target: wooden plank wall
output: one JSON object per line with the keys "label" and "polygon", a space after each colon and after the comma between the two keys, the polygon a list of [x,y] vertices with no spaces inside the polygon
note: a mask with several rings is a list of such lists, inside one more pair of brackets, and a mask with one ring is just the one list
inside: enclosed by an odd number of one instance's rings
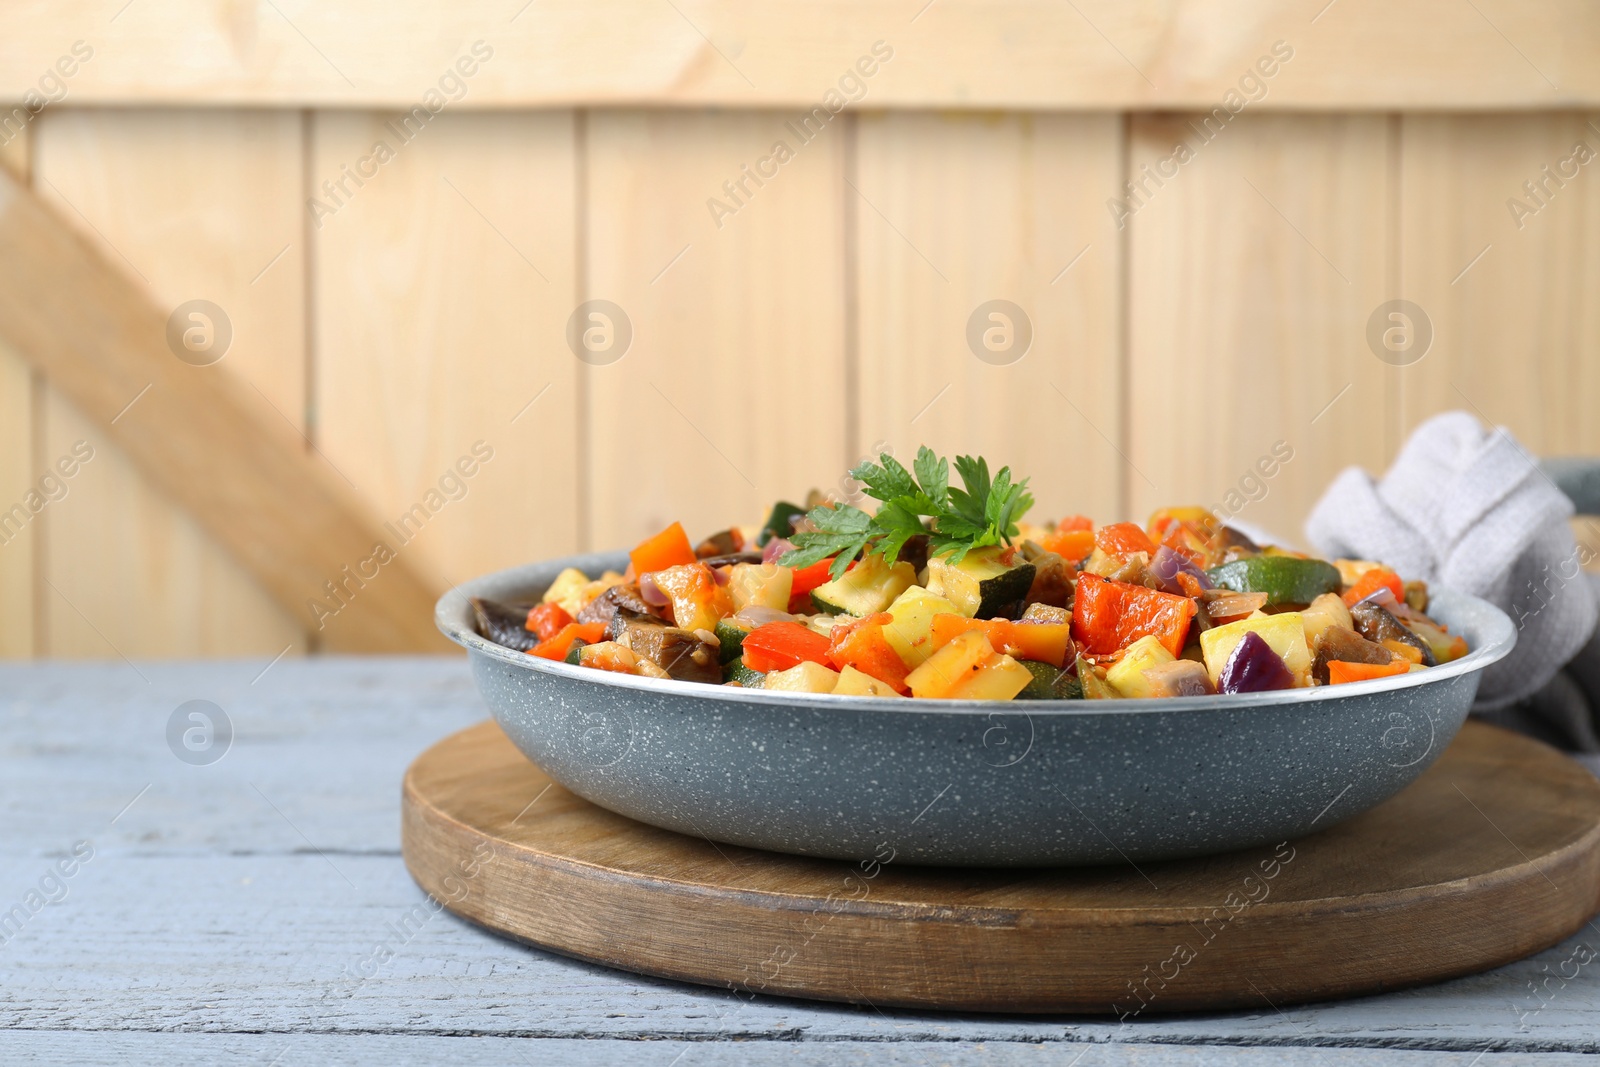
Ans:
{"label": "wooden plank wall", "polygon": [[[1042,512],[1140,518],[1160,502],[1222,503],[1281,440],[1294,456],[1238,514],[1295,541],[1305,510],[1344,465],[1381,469],[1410,428],[1442,409],[1472,409],[1547,454],[1600,454],[1600,302],[1600,162],[1582,165],[1519,220],[1506,205],[1583,143],[1600,153],[1600,123],[1576,111],[1501,115],[1244,112],[1207,141],[1190,113],[849,111],[802,143],[786,110],[607,109],[444,113],[315,222],[306,207],[393,132],[389,112],[58,108],[33,122],[29,152],[10,145],[7,162],[166,305],[204,296],[228,310],[236,339],[223,367],[249,381],[360,491],[379,521],[396,521],[434,493],[445,500],[403,549],[445,582],[554,553],[624,545],[677,517],[697,532],[756,516],[771,498],[837,485],[841,470],[875,447],[979,452],[1032,473]],[[154,493],[100,433],[8,353],[0,351],[0,503],[9,507],[80,439],[96,450],[68,492],[0,550],[0,656],[275,655],[319,646],[187,517]],[[1365,340],[1372,310],[1393,297],[1421,305],[1435,334],[1426,358],[1403,368],[1380,362]],[[621,359],[577,359],[566,343],[569,316],[583,300],[609,300],[624,309],[633,339]],[[995,299],[1021,307],[1033,336],[1025,355],[979,360],[967,341],[973,311]],[[736,184],[783,140],[794,155],[760,183]],[[468,477],[451,474],[478,443],[493,454]],[[1112,211],[1130,179],[1142,183],[1136,211]]]}

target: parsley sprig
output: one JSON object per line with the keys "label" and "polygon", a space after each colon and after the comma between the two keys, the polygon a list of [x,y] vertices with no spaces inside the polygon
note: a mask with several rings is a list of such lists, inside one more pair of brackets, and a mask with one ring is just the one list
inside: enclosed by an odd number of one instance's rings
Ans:
{"label": "parsley sprig", "polygon": [[1008,543],[1018,532],[1017,522],[1033,503],[1026,478],[1014,483],[1008,466],[991,477],[986,459],[959,455],[954,464],[964,488],[952,488],[949,483],[949,462],[922,445],[910,470],[886,453],[879,456],[880,463],[863,462],[850,471],[850,476],[863,484],[865,494],[881,502],[873,516],[851,505],[823,506],[813,509],[806,517],[816,530],[795,534],[791,539],[796,547],[777,560],[781,565],[798,568],[835,556],[830,572],[835,579],[844,573],[852,559],[864,551],[879,554],[892,563],[910,538],[927,533],[932,553],[960,562],[971,549]]}

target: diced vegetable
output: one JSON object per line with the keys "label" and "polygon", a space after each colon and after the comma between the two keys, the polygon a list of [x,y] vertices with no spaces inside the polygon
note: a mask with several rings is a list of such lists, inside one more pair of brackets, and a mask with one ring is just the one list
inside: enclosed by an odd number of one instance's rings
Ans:
{"label": "diced vegetable", "polygon": [[568,664],[577,665],[581,664],[581,650],[587,645],[581,638],[573,641],[563,661]]}
{"label": "diced vegetable", "polygon": [[743,642],[753,628],[732,616],[718,621],[713,631],[719,642],[721,663],[728,663],[738,658],[742,653]]}
{"label": "diced vegetable", "polygon": [[1120,659],[1107,670],[1106,680],[1122,697],[1147,697],[1152,695],[1150,684],[1145,675],[1146,669],[1174,662],[1176,657],[1152,634],[1140,638],[1127,648]]}
{"label": "diced vegetable", "polygon": [[884,611],[905,590],[916,584],[916,572],[909,563],[897,562],[891,564],[880,555],[874,554],[865,557],[838,579],[826,582],[811,591],[811,598],[816,610],[826,613],[864,616]]}
{"label": "diced vegetable", "polygon": [[1180,579],[1186,576],[1192,579],[1196,588],[1202,591],[1213,587],[1213,582],[1194,562],[1195,556],[1187,555],[1165,544],[1158,548],[1149,565],[1149,574],[1159,580],[1163,591],[1190,596]]}
{"label": "diced vegetable", "polygon": [[779,621],[767,624],[753,630],[744,638],[742,658],[746,666],[753,670],[764,673],[785,670],[803,662],[813,662],[824,666],[828,661],[829,639],[796,622]]}
{"label": "diced vegetable", "polygon": [[1216,516],[1210,509],[1199,506],[1175,506],[1157,509],[1150,517],[1147,524],[1148,536],[1154,542],[1162,542],[1175,529],[1187,524],[1197,527],[1202,533],[1216,530],[1220,524]]}
{"label": "diced vegetable", "polygon": [[580,639],[587,643],[600,642],[605,637],[606,625],[599,623],[570,623],[550,638],[541,642],[529,651],[529,654],[543,658],[558,661],[564,660],[573,642]]}
{"label": "diced vegetable", "polygon": [[788,610],[792,613],[803,613],[815,610],[811,597],[812,591],[822,586],[829,580],[831,568],[834,562],[833,556],[802,568],[792,570],[791,592]]}
{"label": "diced vegetable", "polygon": [[1307,605],[1323,593],[1339,591],[1342,584],[1338,570],[1324,561],[1283,555],[1262,555],[1237,560],[1213,568],[1207,573],[1218,586],[1240,592],[1263,592],[1268,595],[1268,606]]}
{"label": "diced vegetable", "polygon": [[1250,616],[1265,607],[1267,602],[1267,594],[1263,592],[1239,593],[1222,590],[1216,590],[1205,597],[1204,603],[1209,617],[1213,623],[1220,625]]}
{"label": "diced vegetable", "polygon": [[1056,530],[1041,537],[1038,543],[1047,551],[1057,554],[1070,561],[1077,562],[1088,556],[1095,546],[1095,536],[1092,528],[1087,525],[1081,528],[1063,528],[1059,523]]}
{"label": "diced vegetable", "polygon": [[703,640],[699,634],[672,625],[654,616],[620,609],[609,625],[608,634],[611,639],[632,649],[636,655],[653,663],[675,679],[716,684],[722,680],[720,649],[718,645]]}
{"label": "diced vegetable", "polygon": [[1329,684],[1339,684],[1394,676],[1406,673],[1411,669],[1411,665],[1404,660],[1399,659],[1389,664],[1352,663],[1338,660],[1328,661]]}
{"label": "diced vegetable", "polygon": [[1061,624],[1070,625],[1070,613],[1064,608],[1041,603],[1033,603],[1028,606],[1019,622],[1026,623]]}
{"label": "diced vegetable", "polygon": [[958,562],[939,557],[929,558],[926,588],[935,595],[943,597],[953,603],[961,614],[976,618],[1015,617],[1020,614],[1036,573],[1034,565],[1026,562],[1014,550],[996,547],[973,550]]}
{"label": "diced vegetable", "polygon": [[1174,661],[1145,669],[1143,673],[1149,697],[1170,697],[1208,695],[1216,691],[1203,664],[1192,660],[1179,659]]}
{"label": "diced vegetable", "polygon": [[[1434,666],[1438,661],[1427,643],[1403,624],[1374,598],[1360,600],[1349,608],[1355,630],[1368,640],[1380,644],[1391,639],[1413,645],[1422,655],[1423,666]],[[1382,590],[1377,596],[1381,596],[1388,590]]]}
{"label": "diced vegetable", "polygon": [[1082,699],[1084,695],[1080,680],[1067,671],[1047,663],[1020,659],[1018,663],[1030,672],[1034,679],[1016,697],[1022,700]]}
{"label": "diced vegetable", "polygon": [[996,653],[984,635],[976,630],[959,635],[941,648],[909,675],[907,681],[914,697],[929,698],[1010,700],[1032,683],[1032,674],[1010,657]]}
{"label": "diced vegetable", "polygon": [[1129,522],[1120,522],[1101,527],[1096,533],[1095,542],[1096,548],[1110,556],[1123,557],[1142,552],[1149,556],[1156,552],[1157,547],[1144,530],[1135,523]]}
{"label": "diced vegetable", "polygon": [[1286,689],[1295,687],[1296,680],[1282,657],[1255,630],[1245,633],[1225,662],[1216,683],[1218,691],[1224,693],[1244,693]]}
{"label": "diced vegetable", "polygon": [[1317,640],[1328,627],[1335,626],[1348,630],[1353,629],[1350,613],[1340,596],[1334,593],[1325,593],[1317,597],[1302,613],[1305,634],[1308,645],[1314,649],[1317,647]]}
{"label": "diced vegetable", "polygon": [[920,586],[913,586],[900,595],[888,609],[893,621],[884,627],[884,637],[909,669],[922,664],[936,649],[931,643],[932,620],[936,614],[958,613],[956,605]]}
{"label": "diced vegetable", "polygon": [[1032,660],[1057,665],[1063,664],[1072,645],[1070,625],[1023,623],[1000,619],[970,619],[958,614],[940,614],[933,617],[930,640],[937,649],[960,634],[974,630],[984,633],[993,648],[1015,658]]}
{"label": "diced vegetable", "polygon": [[732,612],[732,602],[727,590],[717,582],[709,567],[703,563],[693,562],[654,572],[652,576],[656,587],[670,599],[673,620],[677,626],[686,630],[712,630],[720,618]]}
{"label": "diced vegetable", "polygon": [[712,535],[696,545],[694,550],[697,558],[707,559],[734,554],[744,550],[746,542],[742,533],[738,528],[729,528]]}
{"label": "diced vegetable", "polygon": [[1335,660],[1375,664],[1386,664],[1394,662],[1395,656],[1388,648],[1367,640],[1346,626],[1331,625],[1322,630],[1311,645],[1314,655],[1312,675],[1316,682],[1324,685],[1329,684],[1328,662]]}
{"label": "diced vegetable", "polygon": [[746,688],[761,688],[765,677],[763,673],[752,670],[745,665],[742,660],[734,660],[724,666],[723,679],[725,683],[735,682]]}
{"label": "diced vegetable", "polygon": [[1248,618],[1210,629],[1200,635],[1200,643],[1205,663],[1214,684],[1221,688],[1219,681],[1223,668],[1247,634],[1255,633],[1281,658],[1299,686],[1310,684],[1311,653],[1305,639],[1303,618],[1299,612],[1284,612],[1279,614]]}
{"label": "diced vegetable", "polygon": [[573,616],[555,602],[548,602],[537,605],[529,610],[526,623],[526,629],[538,635],[541,642],[556,635],[565,626],[575,621]]}
{"label": "diced vegetable", "polygon": [[773,507],[757,539],[757,547],[764,547],[775,538],[786,539],[793,533],[793,521],[804,516],[806,509],[786,501],[779,501]]}
{"label": "diced vegetable", "polygon": [[580,651],[580,666],[625,674],[638,674],[639,659],[629,648],[615,642],[606,641],[586,644]]}
{"label": "diced vegetable", "polygon": [[786,612],[791,598],[794,571],[774,563],[742,563],[731,566],[727,587],[736,611],[755,605]]}
{"label": "diced vegetable", "polygon": [[863,695],[897,697],[901,695],[896,688],[847,664],[840,670],[838,680],[832,692],[841,695]]}
{"label": "diced vegetable", "polygon": [[842,672],[849,668],[854,668],[874,678],[897,692],[905,692],[909,669],[885,636],[885,628],[895,620],[889,613],[878,613],[851,622],[835,625],[829,636],[829,661]]}
{"label": "diced vegetable", "polygon": [[543,595],[542,602],[559,604],[570,616],[576,617],[583,607],[583,594],[590,581],[587,575],[575,568],[566,568],[559,573]]}
{"label": "diced vegetable", "polygon": [[694,562],[697,558],[693,548],[681,523],[674,522],[664,530],[640,543],[630,554],[630,559],[635,575],[642,575]]}
{"label": "diced vegetable", "polygon": [[1089,663],[1081,654],[1076,661],[1076,672],[1085,699],[1111,699],[1118,698],[1119,694],[1107,681],[1103,670]]}
{"label": "diced vegetable", "polygon": [[1194,601],[1188,598],[1102,578],[1086,573],[1079,575],[1072,616],[1071,635],[1083,649],[1092,655],[1110,655],[1126,647],[1142,636],[1153,634],[1174,657],[1181,653],[1195,610]]}
{"label": "diced vegetable", "polygon": [[1347,606],[1355,604],[1381,589],[1388,588],[1397,600],[1403,600],[1405,595],[1404,587],[1397,573],[1386,567],[1374,566],[1360,575],[1354,584],[1342,594],[1342,600]]}
{"label": "diced vegetable", "polygon": [[832,693],[839,682],[839,674],[817,662],[805,661],[789,668],[767,673],[762,684],[763,689],[809,693]]}

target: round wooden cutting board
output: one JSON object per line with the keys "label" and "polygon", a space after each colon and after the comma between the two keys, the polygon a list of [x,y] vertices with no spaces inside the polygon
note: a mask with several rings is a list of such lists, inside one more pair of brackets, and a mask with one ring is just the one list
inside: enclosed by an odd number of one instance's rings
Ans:
{"label": "round wooden cutting board", "polygon": [[493,723],[483,723],[439,742],[416,760],[403,782],[404,860],[420,886],[458,915],[525,942],[617,968],[760,993],[910,1007],[1012,1012],[1147,1013],[1269,1005],[1372,993],[1484,970],[1548,947],[1580,928],[1600,904],[1600,781],[1541,743],[1473,722],[1418,781],[1380,807],[1305,839],[1221,856],[1168,863],[1033,871],[898,867],[887,853],[855,863],[801,858],[723,845],[651,827],[601,809],[567,792],[525,759]]}

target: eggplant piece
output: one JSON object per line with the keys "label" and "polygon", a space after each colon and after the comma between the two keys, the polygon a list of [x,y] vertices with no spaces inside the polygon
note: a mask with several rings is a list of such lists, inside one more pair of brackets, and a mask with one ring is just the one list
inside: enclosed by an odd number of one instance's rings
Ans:
{"label": "eggplant piece", "polygon": [[530,607],[508,605],[483,598],[473,597],[469,599],[473,610],[477,632],[488,640],[520,652],[528,652],[540,642],[539,636],[525,627]]}
{"label": "eggplant piece", "polygon": [[1203,663],[1187,659],[1179,659],[1147,669],[1143,672],[1152,697],[1169,697],[1210,695],[1216,692]]}
{"label": "eggplant piece", "polygon": [[599,622],[610,624],[619,610],[623,609],[645,615],[654,615],[657,610],[643,600],[637,583],[621,583],[608,589],[579,611],[576,622],[584,623]]}
{"label": "eggplant piece", "polygon": [[1225,563],[1250,556],[1258,555],[1261,551],[1260,547],[1249,537],[1234,527],[1223,525],[1217,531],[1213,539],[1213,543],[1220,556],[1221,562]]}
{"label": "eggplant piece", "polygon": [[1338,625],[1329,625],[1318,635],[1315,642],[1312,674],[1318,684],[1327,685],[1329,681],[1328,663],[1335,660],[1354,663],[1387,664],[1394,660],[1394,655],[1390,650],[1363,637],[1357,632]]}
{"label": "eggplant piece", "polygon": [[897,556],[897,562],[908,562],[919,574],[926,568],[930,551],[930,539],[926,534],[910,536],[902,546]]}
{"label": "eggplant piece", "polygon": [[1052,624],[1065,625],[1070,623],[1070,613],[1066,608],[1038,602],[1029,604],[1019,621],[1025,623]]}
{"label": "eggplant piece", "polygon": [[1043,551],[1029,556],[1025,545],[1024,554],[1035,569],[1033,580],[1025,598],[1025,603],[1029,606],[1041,604],[1063,609],[1070,602],[1073,593],[1076,568],[1057,553]]}
{"label": "eggplant piece", "polygon": [[697,558],[703,561],[740,552],[744,547],[743,537],[736,531],[730,528],[711,535],[697,545],[694,550]]}
{"label": "eggplant piece", "polygon": [[620,608],[610,622],[608,632],[609,638],[629,647],[637,656],[648,659],[665,671],[669,677],[680,680],[721,684],[723,677],[720,645],[707,643],[694,633],[674,626],[654,616]]}
{"label": "eggplant piece", "polygon": [[710,567],[714,568],[742,563],[761,563],[763,559],[763,553],[754,551],[737,551],[720,555],[702,558],[698,561]]}
{"label": "eggplant piece", "polygon": [[1352,620],[1358,633],[1370,642],[1381,645],[1385,640],[1393,640],[1412,646],[1420,652],[1422,665],[1428,667],[1437,666],[1437,659],[1428,643],[1398,620],[1395,615],[1371,599],[1358,602],[1350,608]]}
{"label": "eggplant piece", "polygon": [[1218,677],[1217,688],[1220,693],[1246,693],[1288,689],[1294,687],[1294,677],[1281,656],[1254,630],[1247,632],[1227,660]]}

